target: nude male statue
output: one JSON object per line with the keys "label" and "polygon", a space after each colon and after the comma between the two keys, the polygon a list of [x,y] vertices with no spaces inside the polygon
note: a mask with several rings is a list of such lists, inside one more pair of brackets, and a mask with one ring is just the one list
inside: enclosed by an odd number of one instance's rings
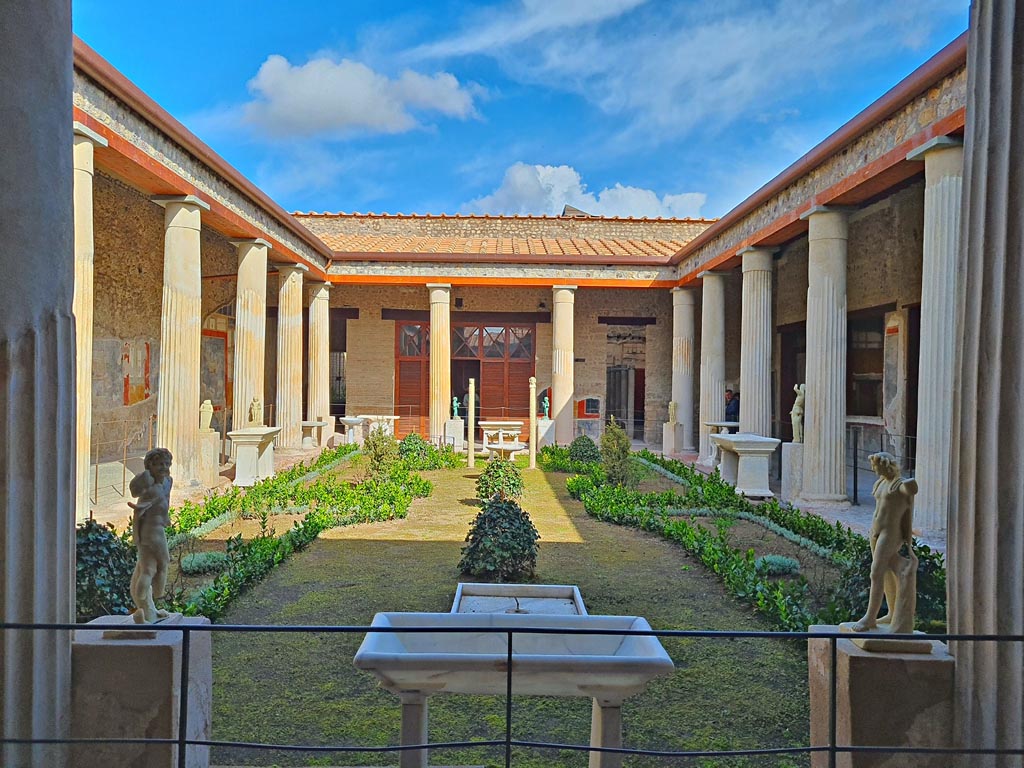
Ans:
{"label": "nude male statue", "polygon": [[[872,492],[876,502],[870,537],[872,551],[869,602],[865,615],[850,627],[855,632],[865,632],[886,624],[890,633],[903,634],[913,632],[916,603],[916,579],[918,560],[912,550],[912,523],[914,496],[918,491],[918,483],[913,479],[902,480],[897,460],[886,451],[869,456],[871,468],[879,475]],[[887,601],[888,611],[886,617],[878,618],[883,595]],[[903,545],[907,545],[907,556],[900,554]]]}
{"label": "nude male statue", "polygon": [[132,496],[137,497],[137,502],[128,502],[133,511],[133,539],[138,551],[137,561],[131,580],[131,595],[137,609],[133,615],[134,623],[152,623],[167,616],[168,612],[156,608],[154,598],[164,595],[169,557],[165,528],[169,523],[169,498],[173,482],[169,473],[172,461],[172,454],[166,448],[154,448],[147,453],[144,460],[145,470],[134,477],[129,486]]}
{"label": "nude male statue", "polygon": [[803,425],[804,411],[806,392],[806,385],[802,383],[793,386],[796,396],[793,407],[791,411],[791,416],[793,432],[793,443],[802,443],[804,435]]}

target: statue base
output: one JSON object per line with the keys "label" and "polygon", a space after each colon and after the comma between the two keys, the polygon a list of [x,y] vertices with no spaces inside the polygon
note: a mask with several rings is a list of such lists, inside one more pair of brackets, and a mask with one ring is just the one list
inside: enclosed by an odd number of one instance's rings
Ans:
{"label": "statue base", "polygon": [[465,450],[465,421],[461,418],[451,418],[446,421],[444,427],[444,436],[446,444],[453,445],[455,451],[460,452]]}
{"label": "statue base", "polygon": [[922,640],[892,639],[886,639],[886,635],[890,633],[885,625],[866,632],[856,632],[853,628],[855,622],[844,622],[839,625],[839,632],[850,635],[849,640],[860,649],[871,652],[894,653],[931,654],[936,645],[942,645],[936,641],[925,639],[928,635],[918,631],[913,634],[922,636]]}
{"label": "statue base", "polygon": [[547,418],[537,418],[538,449],[547,445],[553,445],[555,441],[555,436],[554,421]]}
{"label": "statue base", "polygon": [[799,497],[802,487],[804,443],[789,442],[782,444],[782,468],[781,499],[785,501],[793,501]]}

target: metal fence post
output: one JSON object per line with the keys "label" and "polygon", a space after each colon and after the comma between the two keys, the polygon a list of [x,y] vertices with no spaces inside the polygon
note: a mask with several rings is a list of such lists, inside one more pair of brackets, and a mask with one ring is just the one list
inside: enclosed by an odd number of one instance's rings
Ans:
{"label": "metal fence post", "polygon": [[511,764],[511,744],[512,722],[512,644],[513,634],[511,630],[507,634],[507,664],[506,687],[506,723],[505,746],[505,764],[506,768],[510,768]]}
{"label": "metal fence post", "polygon": [[190,648],[190,628],[186,626],[182,628],[183,638],[181,658],[178,730],[178,768],[186,768],[187,764],[186,758],[188,718],[189,678]]}
{"label": "metal fence post", "polygon": [[852,429],[853,435],[853,501],[855,505],[859,503],[859,464],[858,460],[859,450],[859,429]]}

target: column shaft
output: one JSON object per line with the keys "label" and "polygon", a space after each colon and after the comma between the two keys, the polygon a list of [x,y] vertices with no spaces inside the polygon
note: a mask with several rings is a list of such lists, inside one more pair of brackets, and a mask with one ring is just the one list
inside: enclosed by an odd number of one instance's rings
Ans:
{"label": "column shaft", "polygon": [[78,407],[76,429],[76,494],[75,515],[77,522],[87,519],[90,513],[89,472],[91,448],[94,292],[94,218],[93,201],[94,145],[106,146],[107,141],[83,125],[75,122],[73,159],[74,167],[74,220],[75,280],[73,308],[76,328],[76,398]]}
{"label": "column shaft", "polygon": [[953,418],[953,385],[955,362],[955,314],[950,310],[955,304],[960,272],[958,267],[963,177],[963,149],[960,141],[941,137],[909,157],[923,157],[925,164],[924,214],[918,415],[915,474],[920,488],[915,505],[915,523],[926,530],[946,529],[949,506],[949,482],[952,447],[949,439]]}
{"label": "column shaft", "polygon": [[695,337],[695,314],[696,292],[692,289],[674,288],[672,292],[673,300],[672,392],[672,400],[676,403],[677,413],[676,444],[684,451],[694,451],[694,359]]}
{"label": "column shaft", "polygon": [[309,365],[307,399],[307,420],[328,420],[328,427],[322,430],[322,444],[329,438],[332,432],[329,395],[330,374],[329,363],[329,342],[330,338],[329,317],[329,294],[330,284],[324,283],[312,286],[310,292],[309,317],[309,341],[308,345]]}
{"label": "column shaft", "polygon": [[239,259],[236,298],[233,386],[233,430],[243,429],[248,423],[248,411],[254,396],[263,401],[265,368],[267,259],[269,243],[260,239],[235,242]]}
{"label": "column shaft", "polygon": [[553,290],[552,333],[552,386],[551,409],[552,417],[555,423],[555,442],[562,445],[568,445],[574,439],[574,416],[573,407],[574,385],[574,302],[575,286],[555,286]]}
{"label": "column shaft", "polygon": [[451,411],[451,345],[450,300],[451,285],[446,284],[428,284],[430,311],[429,384],[429,438],[443,437],[445,433],[445,424]]}
{"label": "column shaft", "polygon": [[[963,233],[958,267],[962,276],[957,299],[958,336],[953,434],[950,441],[954,448],[952,503],[949,519],[949,628],[952,633],[1024,634],[1024,491],[1021,484],[1021,449],[1024,444],[1024,414],[1020,395],[1024,378],[1024,329],[1019,305],[1024,291],[1024,171],[1020,163],[1021,95],[1024,90],[1024,15],[1016,2],[972,3],[967,66],[968,73],[964,181]],[[955,642],[957,743],[974,748],[1024,748],[1024,650],[1021,643]],[[1024,756],[974,756],[963,760],[973,768],[1022,768]]]}
{"label": "column shaft", "polygon": [[807,215],[809,226],[809,266],[806,332],[806,368],[805,441],[802,498],[811,501],[841,502],[847,499],[845,449],[847,322],[846,280],[847,244],[847,213],[841,210],[816,208]]}
{"label": "column shaft", "polygon": [[[6,270],[0,287],[0,445],[4,446],[0,475],[0,621],[15,623],[74,622],[74,551],[76,403],[75,338],[73,313],[74,267],[72,132],[70,109],[72,97],[72,45],[70,1],[42,0],[5,7],[0,32],[0,114],[5,115],[5,152],[0,153],[0,213]],[[69,737],[71,661],[70,632],[0,631],[0,738],[60,739]],[[66,764],[67,750],[59,745],[0,745],[0,765],[22,768],[60,768]]]}
{"label": "column shaft", "polygon": [[209,207],[195,197],[156,198],[165,208],[164,274],[161,315],[161,333],[157,412],[157,443],[171,451],[174,465],[173,474],[178,485],[187,485],[199,483],[199,438],[201,311],[201,210]]}
{"label": "column shaft", "polygon": [[702,304],[699,427],[699,452],[702,463],[710,463],[712,455],[712,445],[709,438],[710,428],[706,426],[706,422],[723,421],[725,416],[724,392],[725,388],[725,274],[708,272],[703,274]]}
{"label": "column shaft", "polygon": [[303,362],[302,323],[303,293],[303,274],[306,270],[306,266],[278,264],[279,281],[278,294],[277,383],[275,424],[282,429],[278,437],[278,446],[284,448],[298,448],[301,442]]}
{"label": "column shaft", "polygon": [[773,249],[748,248],[743,252],[742,317],[741,323],[740,432],[771,437],[771,367],[773,330],[772,321],[772,307]]}

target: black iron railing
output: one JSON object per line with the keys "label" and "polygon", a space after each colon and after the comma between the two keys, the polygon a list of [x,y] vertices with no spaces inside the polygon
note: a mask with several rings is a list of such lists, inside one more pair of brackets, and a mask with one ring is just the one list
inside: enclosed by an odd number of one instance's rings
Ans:
{"label": "black iron railing", "polygon": [[[145,630],[183,633],[179,690],[188,691],[191,639],[195,632],[232,633],[283,633],[362,634],[368,633],[503,634],[507,637],[505,708],[505,735],[504,739],[430,742],[410,745],[371,746],[283,744],[187,738],[190,713],[188,695],[180,695],[176,738],[78,738],[56,739],[0,738],[0,744],[78,744],[171,745],[177,747],[177,766],[186,767],[187,748],[192,746],[315,753],[396,753],[410,750],[503,747],[505,766],[510,766],[513,748],[554,749],[589,753],[598,752],[665,758],[716,758],[827,754],[829,768],[835,768],[839,754],[868,753],[922,755],[967,755],[1024,756],[1024,748],[966,748],[867,746],[837,743],[837,693],[838,641],[850,635],[826,632],[779,632],[757,631],[588,629],[550,627],[509,629],[504,627],[415,627],[228,625],[146,625]],[[513,738],[513,685],[515,662],[512,640],[516,634],[651,636],[660,638],[765,639],[783,641],[826,639],[830,646],[830,682],[828,744],[818,745],[722,750],[661,750],[531,741]],[[1010,643],[1021,644],[1024,653],[1024,635],[934,634],[927,639],[941,641]],[[53,632],[103,628],[97,625],[0,623],[0,631]],[[888,635],[887,639],[922,640],[921,635]]]}
{"label": "black iron railing", "polygon": [[875,476],[870,466],[869,457],[876,452],[887,452],[894,456],[904,474],[914,475],[916,467],[917,439],[915,435],[898,434],[889,432],[882,427],[867,428],[860,424],[851,424],[846,427],[847,460],[846,465],[850,471],[852,487],[851,500],[854,504],[859,504],[859,493],[862,483],[868,487],[873,484]]}

